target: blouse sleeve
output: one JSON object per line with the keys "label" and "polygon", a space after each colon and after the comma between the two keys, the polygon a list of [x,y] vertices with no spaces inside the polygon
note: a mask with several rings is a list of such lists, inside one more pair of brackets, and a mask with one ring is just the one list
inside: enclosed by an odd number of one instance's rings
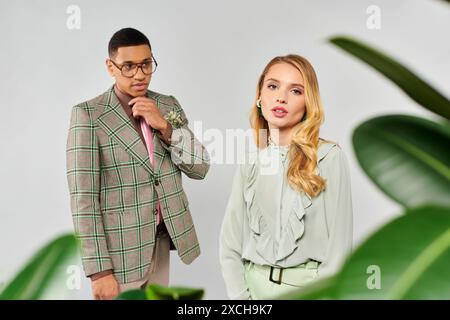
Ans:
{"label": "blouse sleeve", "polygon": [[352,249],[353,233],[353,224],[352,201],[350,179],[348,164],[345,155],[341,149],[337,145],[331,153],[330,151],[329,165],[325,170],[326,188],[324,192],[325,208],[329,237],[324,260],[319,267],[319,277],[325,277],[335,274],[340,268]]}
{"label": "blouse sleeve", "polygon": [[219,254],[222,274],[225,281],[227,292],[230,299],[250,299],[250,294],[245,279],[245,269],[242,257],[244,218],[246,208],[243,191],[244,189],[244,177],[243,170],[244,166],[240,166],[237,170],[234,176],[232,188],[221,229],[220,236]]}

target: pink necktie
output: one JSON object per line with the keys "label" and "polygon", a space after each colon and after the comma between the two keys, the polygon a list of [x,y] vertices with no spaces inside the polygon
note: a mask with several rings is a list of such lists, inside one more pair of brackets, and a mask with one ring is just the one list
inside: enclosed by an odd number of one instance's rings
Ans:
{"label": "pink necktie", "polygon": [[[141,117],[140,123],[142,132],[143,134],[146,145],[148,151],[151,164],[153,167],[154,159],[154,153],[153,136],[152,131],[150,127],[146,122],[144,118]],[[159,201],[159,199],[157,199],[157,225],[161,222],[162,218],[160,206]]]}

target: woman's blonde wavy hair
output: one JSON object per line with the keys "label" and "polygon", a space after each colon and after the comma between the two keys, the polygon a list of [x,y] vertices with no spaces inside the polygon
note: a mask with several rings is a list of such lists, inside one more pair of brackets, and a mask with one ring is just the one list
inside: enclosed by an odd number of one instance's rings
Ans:
{"label": "woman's blonde wavy hair", "polygon": [[254,132],[257,147],[260,149],[266,148],[268,144],[268,123],[258,109],[257,102],[260,96],[265,77],[273,65],[280,63],[286,63],[296,68],[302,76],[304,81],[305,107],[305,114],[300,122],[295,126],[289,151],[289,156],[290,162],[287,174],[288,180],[291,186],[298,191],[303,191],[311,197],[319,195],[321,191],[325,189],[326,183],[324,179],[315,173],[317,165],[317,151],[320,143],[327,141],[319,137],[320,126],[324,120],[324,112],[320,97],[318,82],[314,69],[307,59],[298,55],[287,55],[273,58],[267,65],[263,71],[259,79],[256,91],[256,98],[251,109],[250,122]]}

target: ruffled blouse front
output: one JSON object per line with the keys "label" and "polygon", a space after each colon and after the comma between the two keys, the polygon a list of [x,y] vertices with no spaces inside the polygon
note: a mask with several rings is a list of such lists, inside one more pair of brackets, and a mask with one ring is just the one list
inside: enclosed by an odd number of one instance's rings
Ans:
{"label": "ruffled blouse front", "polygon": [[312,198],[307,194],[293,189],[288,182],[287,173],[289,163],[288,146],[278,146],[271,144],[266,148],[256,153],[244,164],[240,165],[235,175],[221,230],[219,254],[223,276],[225,280],[229,297],[233,299],[247,298],[248,292],[244,277],[244,261],[251,261],[257,264],[275,266],[285,268],[297,266],[310,260],[319,261],[319,275],[330,275],[337,271],[344,259],[352,249],[352,205],[349,170],[346,158],[340,147],[333,143],[322,142],[317,151],[317,173],[326,180],[326,188],[317,196]]}
{"label": "ruffled blouse front", "polygon": [[270,144],[256,161],[263,160],[264,166],[260,163],[256,163],[250,167],[244,186],[244,197],[247,209],[249,224],[255,244],[256,253],[270,265],[277,265],[294,252],[297,247],[297,242],[302,236],[304,232],[304,221],[305,209],[311,205],[311,198],[303,192],[300,194],[291,187],[287,178],[287,171],[289,162],[288,155],[289,146],[278,146]]}

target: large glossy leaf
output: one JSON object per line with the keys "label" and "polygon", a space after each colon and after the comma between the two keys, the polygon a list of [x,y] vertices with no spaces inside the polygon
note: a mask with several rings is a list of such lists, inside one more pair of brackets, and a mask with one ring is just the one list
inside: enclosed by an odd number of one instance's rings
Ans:
{"label": "large glossy leaf", "polygon": [[347,37],[338,36],[329,39],[329,41],[349,53],[363,61],[378,71],[392,81],[410,97],[415,101],[427,109],[450,120],[450,102],[447,98],[418,76],[407,68],[387,55],[363,43]]}
{"label": "large glossy leaf", "polygon": [[281,296],[276,299],[283,300],[299,300],[297,299],[306,300],[317,300],[332,299],[336,299],[336,295],[335,291],[336,285],[336,277],[331,277],[327,278],[321,279],[303,288]]}
{"label": "large glossy leaf", "polygon": [[147,300],[147,296],[145,291],[144,290],[134,289],[136,290],[131,290],[125,291],[119,294],[115,299],[116,300]]}
{"label": "large glossy leaf", "polygon": [[[67,266],[76,259],[77,253],[77,241],[73,234],[68,234],[59,237],[49,243],[36,253],[10,283],[6,287],[0,296],[0,299],[39,299],[44,297],[48,292],[48,290],[53,290],[57,289],[68,290],[66,281],[68,276],[67,271]],[[59,288],[54,288],[56,283]]]}
{"label": "large glossy leaf", "polygon": [[[362,244],[347,261],[339,274],[335,276],[334,282],[329,286],[316,291],[312,298],[359,299],[450,299],[450,208],[427,206],[412,210],[383,227]],[[306,299],[311,297],[310,293],[298,292],[296,299]]]}
{"label": "large glossy leaf", "polygon": [[449,126],[436,123],[416,117],[397,115],[390,115],[374,118],[365,122],[356,128],[353,134],[353,143],[356,156],[361,166],[374,183],[387,195],[404,206],[410,208],[426,204],[450,205],[450,133]]}

